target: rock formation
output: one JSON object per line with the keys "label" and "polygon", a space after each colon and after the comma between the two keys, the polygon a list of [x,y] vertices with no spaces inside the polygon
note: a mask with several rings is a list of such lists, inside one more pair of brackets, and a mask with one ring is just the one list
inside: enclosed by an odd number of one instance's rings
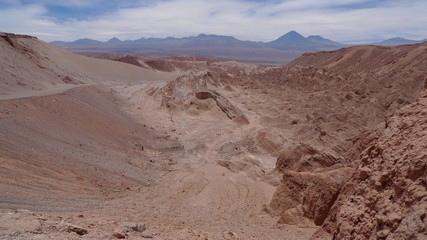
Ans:
{"label": "rock formation", "polygon": [[378,141],[371,145],[362,153],[360,164],[351,179],[345,184],[322,229],[333,235],[334,239],[423,239],[427,237],[427,149],[427,91],[424,91],[416,102],[402,108],[386,120],[386,127],[383,134]]}

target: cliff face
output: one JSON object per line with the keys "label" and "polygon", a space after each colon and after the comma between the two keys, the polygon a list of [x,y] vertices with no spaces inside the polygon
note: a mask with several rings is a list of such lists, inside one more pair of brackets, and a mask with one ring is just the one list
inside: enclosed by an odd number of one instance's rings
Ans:
{"label": "cliff face", "polygon": [[425,239],[427,235],[427,154],[427,91],[424,91],[416,102],[404,107],[387,119],[384,133],[377,142],[369,146],[361,155],[361,163],[350,180],[345,185],[328,218],[323,226],[323,230],[333,235],[334,239]]}

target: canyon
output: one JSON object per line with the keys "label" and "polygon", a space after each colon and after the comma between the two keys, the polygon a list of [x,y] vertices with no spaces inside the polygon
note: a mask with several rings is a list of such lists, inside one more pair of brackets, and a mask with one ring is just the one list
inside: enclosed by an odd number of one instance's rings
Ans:
{"label": "canyon", "polygon": [[1,33],[0,38],[0,212],[0,239],[270,239],[427,239],[426,213],[427,209],[427,43],[389,47],[369,45],[344,48],[336,50],[306,53],[285,65],[265,66],[201,57],[159,57],[106,53],[75,54],[29,36]]}

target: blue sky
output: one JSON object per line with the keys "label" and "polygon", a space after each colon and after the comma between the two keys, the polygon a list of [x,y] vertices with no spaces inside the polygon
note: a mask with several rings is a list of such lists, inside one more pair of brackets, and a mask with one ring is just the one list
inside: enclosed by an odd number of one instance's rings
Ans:
{"label": "blue sky", "polygon": [[25,0],[0,0],[0,31],[34,35],[45,41],[62,40],[74,40],[87,37],[99,40],[107,40],[113,37],[118,37],[123,40],[145,37],[182,37],[208,33],[224,35],[231,35],[243,40],[271,41],[291,30],[295,30],[304,35],[318,35],[341,42],[365,42],[397,37],[401,37],[418,40],[427,38],[427,0],[421,0],[294,0],[132,0],[41,0],[37,1]]}

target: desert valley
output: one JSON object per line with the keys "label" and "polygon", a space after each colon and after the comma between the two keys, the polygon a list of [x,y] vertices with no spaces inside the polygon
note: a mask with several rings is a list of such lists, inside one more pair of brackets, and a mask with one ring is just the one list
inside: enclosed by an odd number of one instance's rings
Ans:
{"label": "desert valley", "polygon": [[184,56],[170,57],[109,53],[99,50],[76,54],[30,36],[0,32],[0,239],[308,239],[427,239],[427,42],[395,46],[359,45],[328,51],[296,52],[301,56],[284,65],[268,66],[202,57]]}

